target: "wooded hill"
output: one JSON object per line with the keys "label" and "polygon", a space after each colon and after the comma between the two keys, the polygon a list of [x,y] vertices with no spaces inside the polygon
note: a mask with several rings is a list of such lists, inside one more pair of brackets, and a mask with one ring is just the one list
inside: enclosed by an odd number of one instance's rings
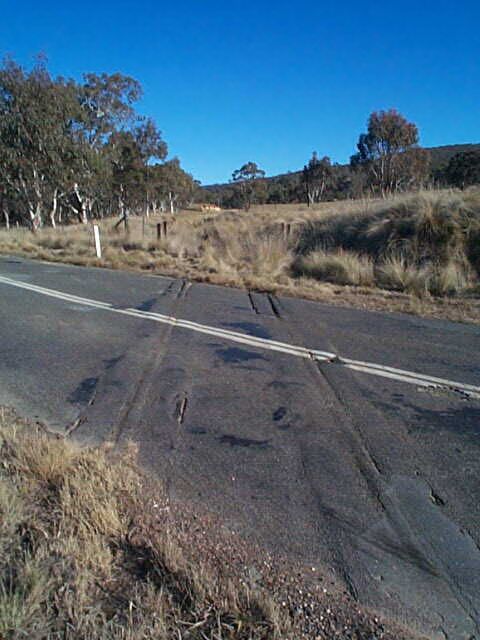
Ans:
{"label": "wooded hill", "polygon": [[[452,186],[461,187],[462,176],[456,182],[455,177],[448,173],[449,164],[455,156],[466,157],[472,157],[475,168],[475,176],[472,182],[480,182],[480,143],[466,143],[468,144],[447,145],[425,148],[429,158],[428,171],[425,181],[425,186],[432,185],[447,187]],[[286,203],[303,202],[307,200],[305,185],[305,169],[264,178],[258,181],[256,199],[257,203]],[[322,200],[330,200],[361,197],[365,191],[365,184],[362,176],[355,172],[350,164],[332,164],[329,180],[322,195]],[[230,207],[234,208],[242,206],[242,198],[235,184],[229,183],[207,185],[203,187],[203,193],[206,201],[217,203],[224,207]]]}

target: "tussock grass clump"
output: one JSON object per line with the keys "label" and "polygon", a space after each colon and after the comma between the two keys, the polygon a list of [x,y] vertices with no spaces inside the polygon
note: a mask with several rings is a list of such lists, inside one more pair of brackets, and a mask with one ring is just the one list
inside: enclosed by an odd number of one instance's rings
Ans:
{"label": "tussock grass clump", "polygon": [[363,256],[342,250],[331,252],[319,249],[304,256],[299,256],[293,264],[292,269],[294,274],[343,285],[372,286],[374,283],[373,261],[367,256]]}
{"label": "tussock grass clump", "polygon": [[272,600],[262,590],[250,591],[238,577],[228,576],[206,558],[193,558],[191,551],[172,526],[162,525],[151,515],[158,504],[149,501],[144,478],[136,466],[133,447],[114,458],[108,449],[81,449],[67,441],[48,435],[39,428],[19,424],[0,416],[0,635],[3,640],[22,638],[129,640],[185,638],[200,639],[232,638],[247,639],[290,638],[289,624],[278,612]]}
{"label": "tussock grass clump", "polygon": [[64,235],[60,235],[56,233],[52,232],[48,232],[43,234],[39,239],[39,245],[46,249],[50,249],[56,251],[66,250],[72,247],[74,242],[73,238]]}
{"label": "tussock grass clump", "polygon": [[[346,284],[356,284],[354,278],[346,278],[348,255],[352,255],[351,264],[370,258],[374,263],[374,279],[379,286],[423,297],[427,295],[448,296],[458,295],[473,287],[480,273],[480,189],[464,192],[427,192],[393,200],[381,208],[356,212],[350,215],[334,216],[311,222],[304,228],[297,245],[298,258],[297,264],[310,266],[311,276]],[[334,267],[342,261],[346,269]],[[341,260],[334,260],[333,256],[341,256]],[[308,268],[301,272],[308,275]],[[327,261],[327,255],[332,257]]]}
{"label": "tussock grass clump", "polygon": [[375,276],[378,285],[387,289],[402,291],[421,297],[429,295],[444,296],[453,296],[460,295],[472,287],[475,281],[471,266],[465,258],[456,259],[452,258],[443,264],[427,262],[420,266],[410,263],[402,256],[393,255],[378,264],[375,269]]}
{"label": "tussock grass clump", "polygon": [[433,272],[429,285],[429,289],[432,294],[439,296],[453,296],[461,294],[473,287],[475,279],[471,266],[468,262],[464,260],[459,262],[453,259],[443,265],[439,265]]}
{"label": "tussock grass clump", "polygon": [[207,236],[203,253],[203,259],[207,262],[209,267],[219,271],[226,268],[237,276],[240,284],[245,277],[257,276],[261,277],[276,278],[287,269],[291,262],[292,258],[289,242],[279,235],[265,233],[263,229],[250,228],[245,222],[239,221],[227,226],[216,224],[206,231]]}
{"label": "tussock grass clump", "polygon": [[320,220],[313,221],[305,227],[297,248],[299,254],[306,254],[318,248],[340,248],[370,255],[376,260],[400,254],[410,263],[433,261],[437,263],[446,263],[455,255],[466,255],[471,260],[474,240],[480,232],[480,189],[467,192],[425,192],[412,196],[396,198],[379,209],[358,211],[350,215],[338,216],[332,215]]}
{"label": "tussock grass clump", "polygon": [[412,264],[408,264],[404,258],[400,256],[393,256],[388,258],[380,264],[376,270],[376,275],[377,283],[384,288],[407,292],[415,295],[419,297],[423,297],[428,294],[431,275],[430,270],[426,268],[420,268]]}

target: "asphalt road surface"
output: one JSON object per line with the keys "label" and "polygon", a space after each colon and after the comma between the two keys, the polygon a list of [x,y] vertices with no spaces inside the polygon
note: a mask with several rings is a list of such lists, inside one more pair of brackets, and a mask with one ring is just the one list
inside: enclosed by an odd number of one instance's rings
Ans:
{"label": "asphalt road surface", "polygon": [[396,314],[373,313],[171,279],[6,258],[0,258],[0,402],[86,443],[137,441],[142,463],[165,482],[172,496],[195,501],[222,515],[231,526],[271,549],[328,572],[362,602],[436,638],[480,638],[480,332],[478,327]]}

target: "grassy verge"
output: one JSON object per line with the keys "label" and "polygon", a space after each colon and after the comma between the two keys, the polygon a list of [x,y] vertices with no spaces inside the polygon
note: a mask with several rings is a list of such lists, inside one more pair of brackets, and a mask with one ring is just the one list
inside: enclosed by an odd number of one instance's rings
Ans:
{"label": "grassy verge", "polygon": [[117,454],[107,447],[84,450],[0,408],[0,639],[11,640],[19,638],[108,640],[179,639],[217,640],[230,638],[247,639],[354,637],[358,639],[405,638],[404,632],[386,626],[343,595],[328,595],[324,582],[307,582],[296,568],[278,568],[271,558],[231,535],[212,518],[183,505],[172,505],[160,486],[145,477],[136,465],[134,447]]}
{"label": "grassy verge", "polygon": [[112,461],[106,450],[80,450],[67,441],[53,438],[39,429],[4,420],[1,429],[2,471],[0,477],[0,557],[2,565],[0,593],[0,638],[36,637],[63,638],[225,638],[230,637],[247,638],[288,637],[289,625],[276,610],[273,601],[262,592],[250,591],[241,581],[214,567],[208,556],[192,558],[183,545],[179,534],[150,515],[160,508],[168,508],[165,498],[160,495],[157,502],[146,499],[144,478],[136,466],[131,450]]}
{"label": "grassy verge", "polygon": [[114,220],[105,220],[100,224],[103,249],[102,259],[98,260],[94,254],[91,228],[78,225],[53,230],[45,229],[35,234],[22,230],[0,231],[0,252],[83,265],[143,271],[226,285],[273,292],[343,305],[383,311],[399,311],[460,321],[480,322],[480,190],[461,193],[437,192],[386,201],[364,201],[325,203],[310,209],[301,205],[255,207],[248,213],[237,211],[213,213],[183,212],[168,221],[168,236],[157,241],[155,225],[160,220],[132,218],[129,233],[113,231]]}

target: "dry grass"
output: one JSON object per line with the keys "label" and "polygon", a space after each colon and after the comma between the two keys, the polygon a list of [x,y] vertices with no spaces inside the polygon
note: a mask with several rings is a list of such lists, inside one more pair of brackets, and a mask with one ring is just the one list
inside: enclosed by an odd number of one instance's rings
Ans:
{"label": "dry grass", "polygon": [[377,282],[382,286],[386,288],[406,292],[422,298],[428,295],[431,276],[430,270],[424,267],[420,268],[407,262],[402,256],[392,256],[385,259],[378,267],[376,271]]}
{"label": "dry grass", "polygon": [[432,294],[440,297],[449,296],[458,296],[472,288],[475,279],[469,264],[464,261],[449,260],[446,264],[428,264],[421,266],[409,263],[401,256],[392,256],[380,263],[376,270],[376,278],[378,285],[386,288],[406,292],[421,298],[427,297]]}
{"label": "dry grass", "polygon": [[450,259],[443,265],[433,270],[432,277],[429,284],[429,290],[432,294],[440,296],[454,296],[461,295],[463,292],[471,290],[478,284],[478,279],[473,272],[471,265],[465,259],[461,260]]}
{"label": "dry grass", "polygon": [[355,253],[342,250],[331,252],[318,249],[304,256],[299,256],[292,266],[293,271],[298,275],[343,285],[372,286],[375,280],[374,276],[373,261],[367,256],[362,256]]}
{"label": "dry grass", "polygon": [[389,200],[365,200],[322,203],[310,209],[303,205],[273,205],[254,207],[249,211],[183,212],[168,220],[168,236],[157,242],[155,225],[160,219],[131,219],[129,233],[113,231],[114,220],[100,222],[103,252],[101,261],[94,256],[92,228],[75,225],[56,230],[44,229],[34,235],[24,230],[0,231],[0,251],[81,265],[138,270],[224,285],[271,291],[339,304],[378,310],[401,311],[455,320],[479,322],[480,224],[480,190],[462,192],[429,192]]}
{"label": "dry grass", "polygon": [[106,445],[95,449],[82,448],[29,422],[19,420],[11,411],[0,408],[0,639],[5,640],[179,640],[305,640],[315,637],[329,639],[344,633],[359,640],[405,640],[413,635],[381,620],[376,612],[368,612],[345,596],[344,592],[325,594],[323,577],[313,584],[311,570],[277,559],[235,536],[213,517],[183,503],[173,504],[157,481],[147,478],[137,466],[135,446],[131,445],[121,453]]}
{"label": "dry grass", "polygon": [[427,192],[394,200],[383,207],[367,212],[358,211],[350,216],[332,216],[312,222],[306,227],[299,240],[298,249],[304,260],[317,254],[320,247],[325,254],[325,248],[336,255],[341,251],[353,255],[357,253],[365,259],[369,256],[375,263],[375,279],[378,286],[424,298],[431,296],[457,296],[474,291],[478,286],[480,271],[480,190],[471,190],[466,192]]}
{"label": "dry grass", "polygon": [[446,260],[456,251],[470,251],[470,243],[475,242],[480,230],[480,190],[473,189],[465,192],[439,191],[428,191],[408,196],[401,196],[382,203],[376,201],[372,207],[359,207],[355,210],[338,215],[334,213],[313,219],[303,233],[299,246],[301,253],[306,253],[320,246],[327,248],[341,248],[367,254],[376,258],[400,252],[412,262],[427,259]]}
{"label": "dry grass", "polygon": [[114,459],[107,449],[83,449],[4,415],[0,416],[0,439],[1,457],[0,480],[0,637],[4,640],[21,638],[78,639],[159,639],[290,638],[290,624],[285,615],[280,615],[272,599],[263,590],[250,590],[239,576],[227,576],[206,557],[192,557],[180,535],[170,526],[159,527],[149,515],[157,504],[146,499],[145,479],[137,468],[132,449]]}

